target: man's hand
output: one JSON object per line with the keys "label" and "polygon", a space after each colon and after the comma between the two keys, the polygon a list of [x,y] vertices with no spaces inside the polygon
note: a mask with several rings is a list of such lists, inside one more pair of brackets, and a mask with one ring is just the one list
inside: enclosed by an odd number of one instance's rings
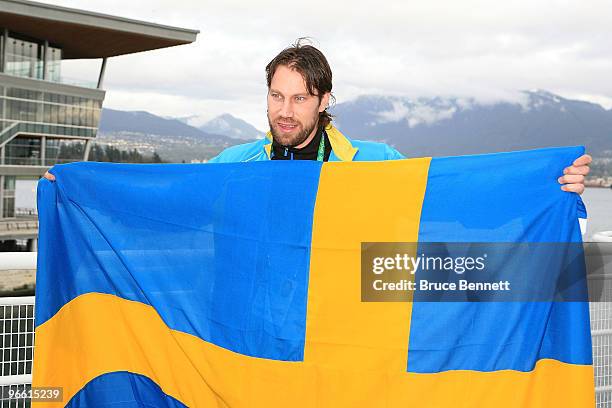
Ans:
{"label": "man's hand", "polygon": [[55,176],[47,171],[44,175],[43,177],[50,181],[55,181]]}
{"label": "man's hand", "polygon": [[564,169],[564,175],[558,178],[559,183],[562,184],[561,188],[563,191],[574,192],[580,194],[584,193],[584,178],[590,171],[589,165],[592,161],[592,156],[585,154],[576,159],[572,164],[572,165]]}

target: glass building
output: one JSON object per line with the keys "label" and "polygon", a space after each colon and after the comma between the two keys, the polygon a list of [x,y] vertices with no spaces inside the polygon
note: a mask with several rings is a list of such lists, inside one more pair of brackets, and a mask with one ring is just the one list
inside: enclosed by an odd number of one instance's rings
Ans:
{"label": "glass building", "polygon": [[[86,11],[21,0],[0,0],[0,250],[13,250],[2,246],[8,240],[30,240],[30,250],[35,250],[35,239],[37,231],[35,209],[19,207],[19,185],[38,178],[50,167],[56,164],[86,160],[98,129],[105,92],[102,88],[107,58],[195,42],[198,31],[150,23]],[[62,75],[62,64],[65,60],[96,59],[100,67],[87,74],[89,81],[68,79]]]}

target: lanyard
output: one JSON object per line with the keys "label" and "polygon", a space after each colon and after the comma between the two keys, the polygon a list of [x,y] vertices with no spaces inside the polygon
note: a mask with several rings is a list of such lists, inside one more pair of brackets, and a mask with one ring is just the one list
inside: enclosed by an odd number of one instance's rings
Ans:
{"label": "lanyard", "polygon": [[[323,131],[319,145],[317,155],[317,161],[323,162],[324,161],[325,151],[325,138],[326,134],[325,131]],[[274,152],[272,148],[271,147],[270,158],[274,157]],[[286,156],[288,152],[288,148],[285,148],[285,156]],[[293,152],[291,153],[292,155],[291,160],[293,160]]]}
{"label": "lanyard", "polygon": [[317,161],[323,162],[324,161],[325,147],[325,132],[323,131],[322,133],[320,142],[317,155]]}

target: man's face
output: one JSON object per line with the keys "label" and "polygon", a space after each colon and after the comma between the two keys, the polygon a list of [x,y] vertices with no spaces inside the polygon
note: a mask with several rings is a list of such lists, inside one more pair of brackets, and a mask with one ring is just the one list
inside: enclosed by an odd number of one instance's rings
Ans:
{"label": "man's face", "polygon": [[276,70],[272,78],[267,98],[268,118],[271,132],[275,141],[281,145],[301,148],[309,142],[314,136],[318,122],[319,113],[326,108],[330,93],[326,93],[320,101],[318,95],[310,95],[303,77],[300,73],[282,64]]}

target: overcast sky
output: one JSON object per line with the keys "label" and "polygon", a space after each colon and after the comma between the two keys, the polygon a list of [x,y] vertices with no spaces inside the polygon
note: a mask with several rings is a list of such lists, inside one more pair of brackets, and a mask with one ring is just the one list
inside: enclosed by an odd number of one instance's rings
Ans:
{"label": "overcast sky", "polygon": [[[108,59],[105,107],[127,110],[144,110],[163,116],[197,116],[203,121],[225,112],[243,118],[262,130],[266,129],[265,101],[266,91],[264,69],[269,60],[298,37],[310,36],[327,57],[334,75],[334,93],[339,103],[363,94],[389,94],[411,96],[448,96],[471,97],[484,101],[516,99],[518,90],[540,88],[568,97],[593,101],[612,109],[612,2],[608,0],[570,1],[452,1],[369,1],[361,5],[353,1],[272,1],[108,0],[99,3],[81,0],[47,0],[51,3],[168,25],[200,30],[197,41],[193,44]],[[64,67],[64,75],[95,81],[100,63],[85,61]]]}

